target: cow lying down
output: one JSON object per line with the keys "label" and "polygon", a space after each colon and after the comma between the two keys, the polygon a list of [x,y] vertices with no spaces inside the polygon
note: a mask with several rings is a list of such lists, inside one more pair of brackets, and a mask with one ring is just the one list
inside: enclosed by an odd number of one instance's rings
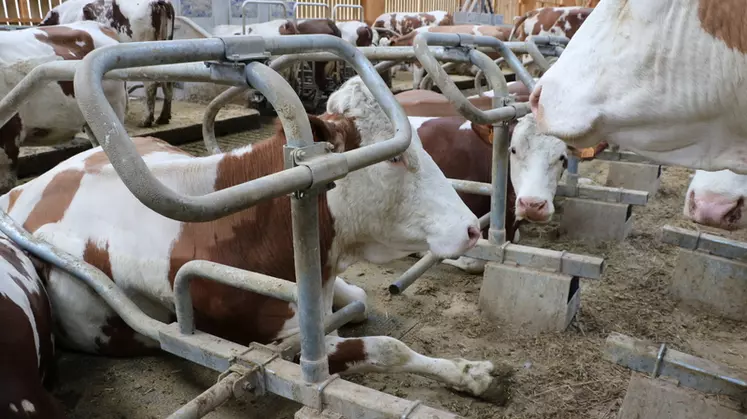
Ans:
{"label": "cow lying down", "polygon": [[[101,269],[148,314],[164,322],[172,322],[174,308],[173,283],[177,270],[191,259],[207,260],[295,282],[290,197],[284,195],[212,222],[189,223],[172,220],[149,210],[128,191],[99,147],[69,158],[41,176],[0,197],[0,207],[32,234]],[[480,236],[477,217],[468,209],[422,146],[415,132],[409,148],[399,156],[352,173],[336,182],[336,187],[319,195],[318,199],[324,314],[331,315],[335,307],[365,298],[365,291],[336,278],[345,268],[360,260],[381,264],[417,252],[429,250],[441,258],[457,257],[475,245]],[[427,376],[457,390],[489,400],[504,400],[505,393],[493,362],[432,358],[415,352],[400,341],[386,336],[347,338],[326,336],[330,373],[403,372]],[[280,126],[270,139],[226,153],[197,158],[154,138],[133,138],[134,145],[156,178],[173,190],[186,195],[203,195],[283,170],[285,134]],[[137,356],[159,349],[158,343],[134,332],[88,287],[56,267],[49,267],[45,276],[60,338],[65,345],[89,353],[113,356]],[[299,332],[299,318],[296,305],[198,278],[190,286],[197,329],[247,346],[252,342],[269,343]],[[360,78],[355,76],[329,97],[326,114],[309,117],[315,142],[328,142],[337,153],[381,142],[395,135],[391,123]]]}

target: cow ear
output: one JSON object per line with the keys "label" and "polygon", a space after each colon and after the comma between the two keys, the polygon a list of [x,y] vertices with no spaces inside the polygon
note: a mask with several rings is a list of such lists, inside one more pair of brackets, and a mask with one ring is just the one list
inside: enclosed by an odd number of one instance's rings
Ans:
{"label": "cow ear", "polygon": [[493,141],[493,132],[492,125],[486,124],[481,124],[471,123],[472,130],[477,134],[480,139],[488,145],[492,147]]}
{"label": "cow ear", "polygon": [[332,152],[341,152],[345,151],[345,134],[338,125],[324,120],[316,116],[309,115],[309,121],[311,126],[313,137],[315,142],[326,142],[332,145]]}

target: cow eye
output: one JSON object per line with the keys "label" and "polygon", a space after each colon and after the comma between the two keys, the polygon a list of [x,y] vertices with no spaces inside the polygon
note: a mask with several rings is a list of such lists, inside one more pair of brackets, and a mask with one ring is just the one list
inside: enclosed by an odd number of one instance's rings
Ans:
{"label": "cow eye", "polygon": [[516,150],[515,147],[510,147],[510,151],[512,154],[516,154]]}
{"label": "cow eye", "polygon": [[565,155],[561,155],[559,158],[559,161],[563,162],[566,161],[567,157]]}

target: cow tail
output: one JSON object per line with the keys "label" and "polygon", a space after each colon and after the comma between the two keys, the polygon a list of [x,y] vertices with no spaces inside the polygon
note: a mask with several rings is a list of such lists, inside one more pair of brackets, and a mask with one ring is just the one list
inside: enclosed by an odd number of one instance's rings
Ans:
{"label": "cow tail", "polygon": [[333,21],[329,20],[327,23],[332,33],[332,35],[337,37],[342,38],[342,34],[340,29],[339,28]]}
{"label": "cow tail", "polygon": [[158,0],[153,3],[153,8],[152,12],[154,29],[155,29],[155,40],[173,40],[174,33],[175,11],[172,3],[167,0]]}

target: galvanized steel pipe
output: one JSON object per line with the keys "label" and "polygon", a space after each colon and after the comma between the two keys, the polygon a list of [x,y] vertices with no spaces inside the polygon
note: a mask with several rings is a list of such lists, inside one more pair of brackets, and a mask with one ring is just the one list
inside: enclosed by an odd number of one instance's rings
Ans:
{"label": "galvanized steel pipe", "polygon": [[43,261],[63,270],[81,281],[90,287],[135,331],[158,342],[159,338],[159,331],[167,325],[148,316],[136,305],[122,291],[109,277],[96,267],[40,239],[33,236],[29,233],[5,212],[0,209],[0,230],[11,240],[19,246]]}
{"label": "galvanized steel pipe", "polygon": [[241,377],[238,373],[233,372],[228,375],[172,414],[166,419],[198,419],[203,417],[223,404],[233,396],[233,387]]}
{"label": "galvanized steel pipe", "polygon": [[293,282],[204,260],[193,260],[184,264],[176,273],[173,287],[175,308],[177,320],[181,333],[186,334],[193,334],[195,330],[194,313],[190,291],[191,281],[198,278],[203,278],[236,288],[289,302],[295,302],[297,298],[297,286]]}

